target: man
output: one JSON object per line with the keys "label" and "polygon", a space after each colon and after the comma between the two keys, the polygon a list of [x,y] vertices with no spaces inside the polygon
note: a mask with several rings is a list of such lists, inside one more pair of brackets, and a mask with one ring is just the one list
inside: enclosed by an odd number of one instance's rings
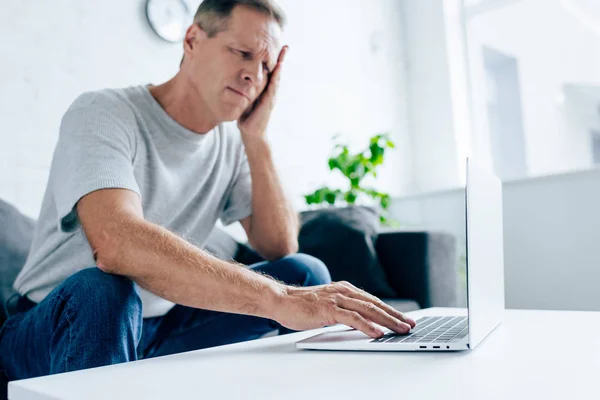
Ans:
{"label": "man", "polygon": [[[265,136],[287,50],[279,43],[284,16],[270,0],[204,0],[184,39],[184,57],[177,76],[163,84],[87,93],[78,98],[63,117],[48,184],[30,255],[14,286],[20,295],[0,336],[0,365],[11,380],[117,363],[253,339],[277,328],[282,333],[344,323],[375,337],[384,334],[373,322],[403,333],[416,323],[377,299],[345,282],[331,283],[327,269],[319,260],[297,253],[298,220],[280,186]],[[240,221],[253,247],[269,261],[248,268],[222,261],[199,249],[219,217],[225,224]]]}

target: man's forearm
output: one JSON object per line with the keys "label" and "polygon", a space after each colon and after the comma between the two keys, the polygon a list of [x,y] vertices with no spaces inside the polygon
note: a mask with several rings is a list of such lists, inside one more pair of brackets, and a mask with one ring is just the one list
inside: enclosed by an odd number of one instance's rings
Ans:
{"label": "man's forearm", "polygon": [[224,312],[252,315],[270,318],[273,307],[285,289],[284,285],[270,278],[254,272],[242,266],[222,261],[199,249],[165,229],[149,222],[137,220],[120,221],[118,229],[111,229],[103,242],[104,249],[96,249],[98,266],[106,272],[128,276],[142,287],[166,299],[181,305]]}
{"label": "man's forearm", "polygon": [[297,237],[299,226],[298,217],[285,195],[272,160],[271,150],[265,138],[256,138],[244,142],[252,177],[252,204],[253,210],[251,230],[254,241],[250,243],[266,258],[274,259],[297,251],[298,247]]}

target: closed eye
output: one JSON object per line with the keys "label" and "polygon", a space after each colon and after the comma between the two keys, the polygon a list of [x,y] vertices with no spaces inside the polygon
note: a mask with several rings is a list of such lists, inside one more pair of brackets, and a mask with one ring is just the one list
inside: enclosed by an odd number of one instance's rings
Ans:
{"label": "closed eye", "polygon": [[246,51],[240,50],[235,50],[245,59],[251,59],[251,53]]}
{"label": "closed eye", "polygon": [[[237,49],[232,49],[232,51],[233,51],[241,56],[246,60],[252,60],[253,56],[251,52],[246,51]],[[271,71],[266,62],[264,62],[263,65],[264,70],[269,74],[271,73]]]}

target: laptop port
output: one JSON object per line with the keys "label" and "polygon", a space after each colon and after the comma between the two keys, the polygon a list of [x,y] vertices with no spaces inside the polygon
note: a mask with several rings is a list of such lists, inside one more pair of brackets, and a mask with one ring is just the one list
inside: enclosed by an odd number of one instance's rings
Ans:
{"label": "laptop port", "polygon": [[426,346],[420,346],[421,349],[425,349],[428,347]]}
{"label": "laptop port", "polygon": [[434,349],[440,349],[440,346],[433,346]]}

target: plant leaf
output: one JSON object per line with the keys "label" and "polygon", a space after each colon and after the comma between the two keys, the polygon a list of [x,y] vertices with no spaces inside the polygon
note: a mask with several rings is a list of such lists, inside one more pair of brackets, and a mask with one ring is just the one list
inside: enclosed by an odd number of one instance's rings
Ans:
{"label": "plant leaf", "polygon": [[320,204],[325,203],[334,205],[339,201],[344,201],[348,204],[355,204],[361,194],[365,194],[380,205],[382,210],[380,217],[380,221],[390,226],[399,224],[387,216],[387,210],[390,205],[390,194],[379,192],[372,188],[361,188],[361,180],[370,174],[376,178],[378,166],[383,164],[386,150],[396,148],[387,131],[373,136],[369,139],[369,146],[361,152],[351,153],[348,146],[338,141],[341,134],[337,134],[332,137],[335,143],[331,155],[328,159],[329,170],[339,170],[347,179],[350,184],[350,188],[344,191],[327,187],[321,187],[314,192],[304,196],[307,204]]}
{"label": "plant leaf", "polygon": [[390,196],[387,194],[382,194],[380,198],[380,204],[383,209],[386,210],[389,208],[390,202]]}
{"label": "plant leaf", "polygon": [[334,191],[330,191],[326,193],[325,194],[325,201],[330,204],[332,205],[335,204],[337,197],[336,193]]}
{"label": "plant leaf", "polygon": [[344,200],[349,204],[354,204],[358,196],[356,195],[358,194],[351,190],[349,191],[347,191],[344,195]]}

